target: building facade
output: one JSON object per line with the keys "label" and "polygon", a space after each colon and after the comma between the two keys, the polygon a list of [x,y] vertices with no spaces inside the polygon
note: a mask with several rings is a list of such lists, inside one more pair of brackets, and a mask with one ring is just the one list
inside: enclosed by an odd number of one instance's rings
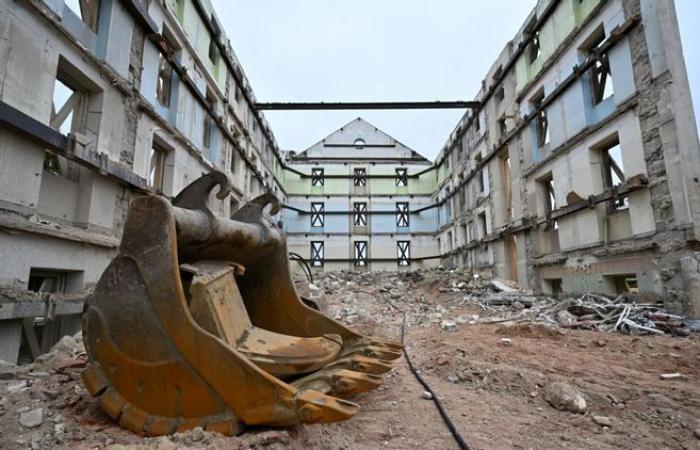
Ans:
{"label": "building facade", "polygon": [[434,236],[438,228],[437,208],[432,204],[431,197],[437,185],[436,168],[430,161],[361,118],[357,118],[300,153],[289,153],[283,182],[287,195],[287,201],[284,207],[283,221],[290,250],[308,258],[311,266],[327,271],[340,270],[397,270],[414,269],[439,262]]}
{"label": "building facade", "polygon": [[[225,216],[242,203],[268,190],[285,200],[280,173],[280,152],[265,118],[253,108],[255,100],[249,84],[208,0],[139,1],[135,0],[0,0],[0,191],[0,288],[35,291],[45,294],[73,293],[94,285],[116,251],[129,202],[134,196],[155,193],[173,196],[192,181],[213,170],[225,171],[233,182],[233,195],[224,201],[212,199],[213,209]],[[0,325],[0,359],[17,360],[22,334],[36,328],[38,351],[46,351],[58,335],[78,331],[81,308],[61,301],[50,308],[41,296],[35,309],[11,298],[1,303]]]}
{"label": "building facade", "polygon": [[441,252],[451,264],[489,271],[525,287],[546,292],[600,292],[612,294],[635,290],[660,296],[673,311],[700,317],[700,292],[698,288],[698,233],[700,229],[700,150],[673,2],[649,0],[540,0],[513,40],[507,44],[484,80],[478,96],[481,107],[468,113],[458,124],[437,159],[439,187],[434,197],[448,218],[438,234]]}

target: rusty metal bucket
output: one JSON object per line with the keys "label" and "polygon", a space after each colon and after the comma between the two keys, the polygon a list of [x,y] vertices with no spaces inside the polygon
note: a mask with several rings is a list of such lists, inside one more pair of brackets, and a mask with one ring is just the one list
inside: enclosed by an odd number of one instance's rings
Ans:
{"label": "rusty metal bucket", "polygon": [[229,435],[239,433],[247,425],[287,426],[299,423],[331,422],[348,419],[357,412],[360,406],[340,398],[375,388],[382,383],[382,376],[401,355],[401,345],[374,340],[359,334],[305,305],[296,293],[290,274],[284,233],[265,219],[265,208],[270,207],[273,214],[279,210],[279,201],[268,193],[246,204],[229,220],[215,217],[206,205],[212,190],[219,185],[218,198],[224,198],[231,191],[227,177],[216,171],[191,183],[171,203],[162,197],[150,196],[134,200],[130,207],[119,252],[104,273],[87,302],[83,318],[83,334],[90,363],[81,376],[89,392],[97,398],[102,409],[124,427],[141,434],[162,435],[199,426]]}

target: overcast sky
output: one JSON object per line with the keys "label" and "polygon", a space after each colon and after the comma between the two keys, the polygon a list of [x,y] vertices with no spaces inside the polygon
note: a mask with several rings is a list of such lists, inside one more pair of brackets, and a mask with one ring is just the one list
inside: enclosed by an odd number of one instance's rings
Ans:
{"label": "overcast sky", "polygon": [[[507,42],[512,39],[535,4],[535,0],[268,0],[211,0],[250,81],[258,101],[415,101],[473,99],[484,76]],[[266,116],[282,149],[301,151],[356,117],[362,117],[428,158],[433,159],[464,112],[460,110],[391,110],[387,111],[265,111]],[[694,97],[700,101],[700,0],[676,0],[684,46]]]}

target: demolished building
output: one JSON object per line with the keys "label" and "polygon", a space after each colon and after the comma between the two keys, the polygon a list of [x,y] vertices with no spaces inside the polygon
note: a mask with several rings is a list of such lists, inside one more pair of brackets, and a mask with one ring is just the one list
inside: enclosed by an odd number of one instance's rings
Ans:
{"label": "demolished building", "polygon": [[[231,197],[211,200],[214,213],[229,217],[239,206],[263,192],[273,192],[287,207],[279,218],[290,236],[290,247],[319,270],[406,270],[440,264],[464,267],[514,281],[527,288],[548,293],[637,291],[659,296],[673,312],[700,317],[700,257],[698,251],[700,203],[700,150],[673,2],[649,0],[541,0],[485,76],[474,107],[460,121],[433,163],[396,154],[379,164],[371,150],[379,131],[362,121],[347,126],[358,128],[329,149],[358,152],[362,165],[348,159],[322,160],[313,151],[294,154],[281,151],[263,115],[255,109],[255,96],[209,0],[0,0],[0,256],[0,287],[13,290],[0,304],[0,359],[17,361],[22,341],[32,356],[50,346],[57,336],[78,331],[81,305],[61,296],[92,287],[116,252],[128,206],[133,197],[154,192],[170,197],[204,173],[219,169],[233,180]],[[344,199],[333,216],[344,217],[332,230],[313,226],[314,211],[333,197]],[[38,291],[24,302],[14,292]],[[364,163],[367,185],[358,185],[361,176]]]}

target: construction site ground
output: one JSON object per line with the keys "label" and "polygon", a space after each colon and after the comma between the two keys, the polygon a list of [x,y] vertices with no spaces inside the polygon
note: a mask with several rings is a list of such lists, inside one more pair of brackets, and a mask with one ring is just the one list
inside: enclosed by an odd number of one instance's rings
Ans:
{"label": "construction site ground", "polygon": [[[435,270],[417,273],[327,274],[315,282],[327,294],[328,314],[365,333],[398,340],[405,319],[405,344],[414,364],[441,400],[460,433],[473,449],[586,449],[609,448],[636,449],[700,449],[700,341],[695,333],[688,337],[646,336],[558,328],[549,324],[504,320],[504,309],[480,307],[477,303],[464,301],[471,288],[451,289],[461,273]],[[119,448],[168,449],[182,448],[331,449],[445,449],[458,448],[430,398],[402,360],[386,378],[385,385],[358,398],[362,410],[352,419],[343,423],[303,426],[286,429],[250,429],[241,436],[229,438],[199,429],[166,437],[145,438],[122,429],[101,411],[82,386],[79,375],[84,358],[79,340],[65,339],[54,350],[32,365],[16,367],[6,364],[0,366],[0,449],[33,448]],[[585,399],[585,409],[574,412],[555,408],[548,392],[563,382]]]}

